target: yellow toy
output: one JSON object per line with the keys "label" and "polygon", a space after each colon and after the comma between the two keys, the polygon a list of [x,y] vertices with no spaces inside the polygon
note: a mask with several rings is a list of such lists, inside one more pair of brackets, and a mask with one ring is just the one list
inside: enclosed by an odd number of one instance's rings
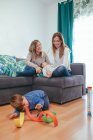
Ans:
{"label": "yellow toy", "polygon": [[22,126],[24,122],[24,112],[20,112],[20,117],[16,119],[14,119],[14,122],[17,128],[18,126],[19,128],[22,127]]}

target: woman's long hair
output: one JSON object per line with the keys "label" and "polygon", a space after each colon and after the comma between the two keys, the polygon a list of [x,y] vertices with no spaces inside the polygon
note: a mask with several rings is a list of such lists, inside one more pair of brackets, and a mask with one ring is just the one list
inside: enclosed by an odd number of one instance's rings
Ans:
{"label": "woman's long hair", "polygon": [[65,47],[67,47],[65,44],[63,36],[62,37],[61,33],[57,32],[53,34],[52,41],[52,49],[54,57],[55,57],[56,49],[56,48],[53,42],[54,42],[54,38],[57,37],[60,39],[61,43],[61,45],[59,49],[59,58],[61,58],[63,56]]}
{"label": "woman's long hair", "polygon": [[41,41],[37,40],[33,40],[35,41],[32,41],[29,47],[29,52],[33,53],[37,53],[35,52],[37,43]]}
{"label": "woman's long hair", "polygon": [[[37,57],[36,52],[36,46],[39,41],[40,44],[40,41],[39,40],[35,40],[33,41],[32,41],[29,47],[29,52],[33,53],[32,54],[32,59],[35,59]],[[42,53],[42,51],[40,54],[41,57]]]}

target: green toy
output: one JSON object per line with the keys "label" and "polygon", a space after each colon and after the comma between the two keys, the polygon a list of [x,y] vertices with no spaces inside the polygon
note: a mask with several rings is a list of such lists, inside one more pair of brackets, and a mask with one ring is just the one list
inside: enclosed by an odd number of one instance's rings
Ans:
{"label": "green toy", "polygon": [[[49,123],[53,122],[52,118],[50,117],[47,118],[44,114],[44,116],[42,116],[43,121],[47,123]],[[54,116],[55,114],[56,116],[56,112],[52,112]]]}
{"label": "green toy", "polygon": [[39,77],[43,77],[43,73],[40,73],[36,75]]}

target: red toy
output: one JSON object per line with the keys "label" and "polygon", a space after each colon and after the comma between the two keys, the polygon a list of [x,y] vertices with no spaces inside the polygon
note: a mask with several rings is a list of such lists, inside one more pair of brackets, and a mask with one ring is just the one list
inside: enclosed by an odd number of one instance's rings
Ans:
{"label": "red toy", "polygon": [[[33,121],[42,122],[46,122],[51,123],[49,122],[54,122],[54,126],[55,128],[58,124],[57,118],[56,117],[52,112],[48,111],[42,111],[38,116],[38,117],[33,116],[30,112],[29,109],[29,108],[27,105],[25,108],[26,113],[32,122]],[[45,118],[46,119],[43,118],[44,116]],[[52,121],[49,121],[50,120]]]}

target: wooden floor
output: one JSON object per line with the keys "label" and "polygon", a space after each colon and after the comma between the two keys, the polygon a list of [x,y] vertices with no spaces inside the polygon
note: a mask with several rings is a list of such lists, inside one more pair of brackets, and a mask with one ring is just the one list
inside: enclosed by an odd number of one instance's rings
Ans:
{"label": "wooden floor", "polygon": [[55,127],[54,128],[53,123],[49,124],[35,122],[29,121],[25,121],[22,128],[16,128],[13,120],[9,120],[7,117],[7,116],[12,110],[12,109],[9,105],[0,107],[0,140],[40,140],[38,139],[43,140],[93,140],[93,118],[88,117],[87,114],[87,106],[86,97],[84,97],[79,99],[78,99],[62,105],[52,104],[50,105],[50,109],[51,111],[55,111],[57,114],[57,118],[59,123],[57,127]]}

